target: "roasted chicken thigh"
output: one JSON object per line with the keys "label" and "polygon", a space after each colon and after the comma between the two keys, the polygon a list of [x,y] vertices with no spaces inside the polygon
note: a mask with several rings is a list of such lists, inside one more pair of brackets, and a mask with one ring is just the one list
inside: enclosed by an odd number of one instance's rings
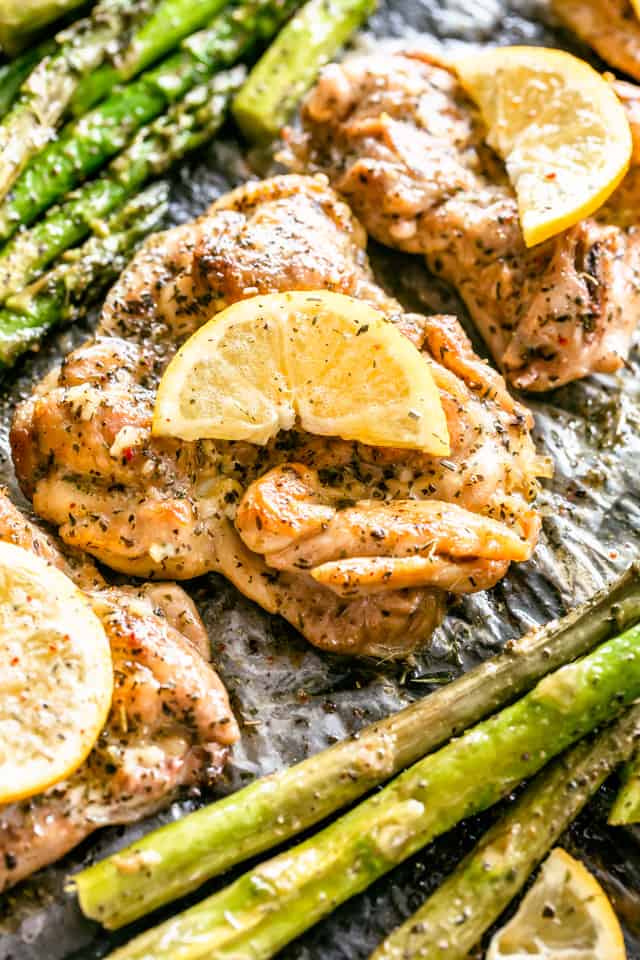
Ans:
{"label": "roasted chicken thigh", "polygon": [[[63,541],[86,550],[115,569],[143,576],[186,578],[217,570],[268,611],[281,613],[314,644],[338,652],[398,657],[426,640],[443,615],[446,592],[461,593],[487,588],[501,578],[512,561],[527,560],[536,544],[540,521],[532,503],[546,463],[536,455],[530,435],[531,415],[509,396],[502,378],[476,356],[455,318],[409,315],[374,282],[366,257],[364,231],[322,178],[290,176],[246,185],[221,198],[201,219],[159,235],[140,252],[109,295],[96,337],[70,355],[17,411],[11,437],[18,477],[37,512],[58,526]],[[439,388],[451,436],[451,456],[439,459],[416,451],[375,448],[334,438],[318,438],[297,430],[281,433],[266,446],[208,440],[191,442],[153,437],[151,425],[156,388],[162,372],[180,344],[217,310],[242,298],[271,292],[316,289],[334,290],[361,299],[380,309],[425,353]]]}
{"label": "roasted chicken thigh", "polygon": [[193,603],[177,584],[161,583],[135,588],[108,587],[90,559],[73,550],[62,552],[52,538],[25,519],[4,494],[0,494],[0,539],[30,550],[62,570],[84,591],[105,628],[111,645],[115,680],[113,700],[108,722],[86,762],[68,779],[29,799],[0,807],[0,892],[43,866],[57,860],[98,827],[135,821],[170,803],[180,787],[203,785],[219,776],[231,745],[239,735],[225,690],[210,662],[209,641]]}
{"label": "roasted chicken thigh", "polygon": [[[500,368],[515,386],[529,390],[547,390],[591,373],[615,371],[625,362],[632,334],[640,319],[640,233],[637,228],[640,178],[636,145],[632,167],[620,187],[598,213],[537,247],[526,249],[520,228],[516,200],[500,159],[485,145],[482,118],[460,85],[453,69],[423,52],[402,52],[354,59],[327,67],[302,108],[303,132],[290,132],[285,159],[291,167],[325,172],[373,237],[385,244],[410,253],[423,254],[432,272],[452,284],[459,292]],[[638,90],[627,83],[616,87],[627,108],[637,146]]]}
{"label": "roasted chicken thigh", "polygon": [[562,23],[577,34],[580,39],[593,48],[606,63],[640,81],[640,20],[630,0],[552,0],[551,7]]}

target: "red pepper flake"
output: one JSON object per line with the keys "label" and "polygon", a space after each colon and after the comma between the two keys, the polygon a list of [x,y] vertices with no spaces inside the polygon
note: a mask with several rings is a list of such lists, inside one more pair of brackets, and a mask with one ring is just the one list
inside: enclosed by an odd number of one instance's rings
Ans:
{"label": "red pepper flake", "polygon": [[18,656],[14,656],[11,661],[11,665],[16,666],[20,661]]}
{"label": "red pepper flake", "polygon": [[545,175],[545,179],[551,181],[555,180],[557,176],[556,172],[549,172]]}
{"label": "red pepper flake", "polygon": [[123,458],[126,463],[130,462],[134,457],[134,452],[132,448],[128,447],[123,450]]}

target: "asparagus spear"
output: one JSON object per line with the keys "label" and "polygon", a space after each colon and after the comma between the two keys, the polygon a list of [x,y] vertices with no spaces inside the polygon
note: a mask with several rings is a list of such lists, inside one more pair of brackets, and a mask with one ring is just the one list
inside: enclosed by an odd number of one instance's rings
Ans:
{"label": "asparagus spear", "polygon": [[337,52],[374,9],[376,0],[309,0],[292,19],[256,65],[234,102],[233,113],[240,128],[248,138],[258,141],[272,140],[276,137],[294,109],[321,69]]}
{"label": "asparagus spear", "polygon": [[140,127],[162,113],[168,104],[180,98],[195,85],[202,82],[216,70],[235,62],[260,38],[274,34],[297,4],[297,0],[245,0],[240,6],[219,16],[198,41],[198,55],[186,49],[174,54],[157,67],[141,75],[139,79],[119,90],[88,114],[64,128],[57,141],[50,144],[27,166],[0,207],[0,240],[9,240],[21,224],[28,225],[41,213],[122,149]]}
{"label": "asparagus spear", "polygon": [[3,0],[0,21],[0,44],[5,51],[11,55],[24,48],[34,34],[43,27],[81,5],[86,0]]}
{"label": "asparagus spear", "polygon": [[545,677],[531,692],[404,772],[391,784],[306,841],[244,874],[230,885],[199,904],[138,937],[109,956],[111,960],[201,960],[246,957],[265,960],[313,924],[461,820],[491,806],[578,739],[611,718],[640,695],[640,625],[605,643],[586,657]]}
{"label": "asparagus spear", "polygon": [[390,935],[372,955],[371,960],[405,960],[410,957],[419,957],[423,960],[463,960],[522,888],[531,874],[563,832],[618,764],[629,758],[640,736],[640,705],[634,705],[617,724],[606,730],[593,741],[583,741],[539,775],[506,814],[483,837],[467,857],[414,915]]}
{"label": "asparagus spear", "polygon": [[640,823],[640,749],[638,749],[627,765],[623,773],[623,783],[610,812],[608,822],[613,825],[627,825]]}
{"label": "asparagus spear", "polygon": [[13,60],[0,67],[0,118],[4,117],[11,107],[18,92],[24,81],[39,61],[48,56],[56,49],[55,41],[48,41],[32,48]]}
{"label": "asparagus spear", "polygon": [[161,113],[168,101],[161,91],[145,83],[136,83],[121,96],[114,96],[75,125],[65,127],[57,140],[51,143],[29,163],[0,207],[0,239],[9,239],[21,224],[29,224],[44,210],[102,165],[104,161],[122,149],[141,125]]}
{"label": "asparagus spear", "polygon": [[143,185],[150,176],[162,173],[175,161],[211,138],[223,121],[231,94],[238,88],[245,75],[243,66],[229,72],[215,75],[206,83],[196,86],[153,123],[141,129],[130,145],[112,162],[106,173],[95,181],[88,181],[60,206],[53,208],[29,230],[19,232],[0,254],[0,302],[21,289],[58,256],[89,234],[95,225]]}
{"label": "asparagus spear", "polygon": [[131,78],[179,44],[181,40],[207,24],[225,4],[228,0],[160,0],[156,10],[135,34],[117,64],[105,63],[81,82],[73,98],[71,106],[75,115],[80,116],[111,92],[114,86]]}
{"label": "asparagus spear", "polygon": [[76,252],[73,259],[61,264],[31,287],[25,290],[0,311],[0,364],[7,365],[41,338],[52,326],[64,322],[72,322],[83,314],[86,308],[123,269],[138,243],[148,234],[159,227],[168,205],[168,189],[166,184],[158,182],[131,200],[108,221],[105,236],[93,236]]}
{"label": "asparagus spear", "polygon": [[200,886],[205,880],[287,839],[334,813],[526,690],[548,672],[585,653],[612,634],[640,619],[640,571],[633,567],[610,589],[561,619],[527,634],[503,653],[409,707],[285,771],[261,779],[238,792],[142,838],[121,852],[78,873],[73,880],[84,913],[109,928],[117,928]]}
{"label": "asparagus spear", "polygon": [[129,0],[102,0],[87,19],[79,21],[59,36],[56,50],[44,58],[27,77],[14,104],[0,125],[0,197],[4,197],[11,185],[28,163],[54,135],[56,127],[67,106],[80,77],[89,72],[102,62],[109,47],[116,43],[134,17],[139,15],[139,7],[133,7]]}
{"label": "asparagus spear", "polygon": [[85,76],[78,85],[69,103],[69,112],[76,117],[81,117],[102,100],[109,96],[122,81],[117,67],[112,63],[103,63],[100,67]]}

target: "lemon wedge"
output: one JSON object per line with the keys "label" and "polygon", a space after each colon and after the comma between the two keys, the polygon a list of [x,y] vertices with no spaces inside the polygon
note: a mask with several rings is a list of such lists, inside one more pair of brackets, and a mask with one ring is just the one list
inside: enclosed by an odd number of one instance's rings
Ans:
{"label": "lemon wedge", "polygon": [[622,179],[628,167],[632,149],[631,133],[625,112],[610,84],[587,63],[564,51],[539,47],[516,46],[491,49],[467,55],[454,63],[463,86],[479,107],[488,130],[487,142],[502,158],[517,196],[521,224],[526,245],[533,246],[568,228],[589,215],[602,205]]}
{"label": "lemon wedge", "polygon": [[631,0],[631,4],[634,11],[637,17],[640,18],[640,0]]}
{"label": "lemon wedge", "polygon": [[372,307],[344,295],[321,291],[284,293],[253,297],[230,306],[198,330],[182,347],[161,378],[154,412],[153,431],[156,435],[173,436],[189,440],[212,438],[266,443],[281,429],[292,429],[298,417],[301,427],[312,434],[336,436],[373,445],[413,448],[444,456],[450,451],[446,419],[428,361],[403,334]]}
{"label": "lemon wedge", "polygon": [[560,848],[555,848],[545,862],[536,881],[524,898],[516,914],[492,939],[485,960],[531,960],[536,957],[546,960],[625,960],[626,955],[622,931],[608,898],[596,880],[583,865]]}
{"label": "lemon wedge", "polygon": [[86,598],[67,576],[34,554],[8,543],[0,542],[0,803],[7,803],[39,793],[72,773],[86,758],[104,725],[112,698],[113,674],[109,641],[103,627]]}

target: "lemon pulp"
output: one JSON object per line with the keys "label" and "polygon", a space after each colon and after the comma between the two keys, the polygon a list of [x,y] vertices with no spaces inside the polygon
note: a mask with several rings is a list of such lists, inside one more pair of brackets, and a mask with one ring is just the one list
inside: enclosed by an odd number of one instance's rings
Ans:
{"label": "lemon pulp", "polygon": [[626,114],[612,87],[587,63],[564,51],[539,47],[513,46],[475,52],[457,60],[455,67],[463,86],[479,107],[487,128],[487,142],[503,159],[517,197],[521,225],[526,244],[531,247],[568,228],[595,211],[609,196],[620,182],[628,168],[632,149],[631,134]]}
{"label": "lemon pulp", "polygon": [[546,860],[535,883],[527,893],[514,917],[493,936],[485,960],[530,960],[534,956],[546,960],[625,960],[626,954],[620,925],[606,895],[596,880],[583,865],[560,848],[556,848]]}
{"label": "lemon pulp", "polygon": [[94,744],[105,722],[112,698],[113,676],[110,647],[104,628],[85,597],[66,575],[34,554],[12,544],[0,542],[0,803],[6,803],[38,793],[71,774],[84,760]]}
{"label": "lemon pulp", "polygon": [[252,297],[228,307],[199,329],[183,346],[167,368],[159,386],[154,413],[153,430],[156,435],[175,436],[188,440],[211,438],[266,443],[281,429],[291,429],[298,419],[303,430],[316,434],[340,437],[373,445],[414,448],[442,456],[449,453],[449,435],[445,416],[428,361],[410,341],[377,310],[351,297],[324,291],[283,293]]}

